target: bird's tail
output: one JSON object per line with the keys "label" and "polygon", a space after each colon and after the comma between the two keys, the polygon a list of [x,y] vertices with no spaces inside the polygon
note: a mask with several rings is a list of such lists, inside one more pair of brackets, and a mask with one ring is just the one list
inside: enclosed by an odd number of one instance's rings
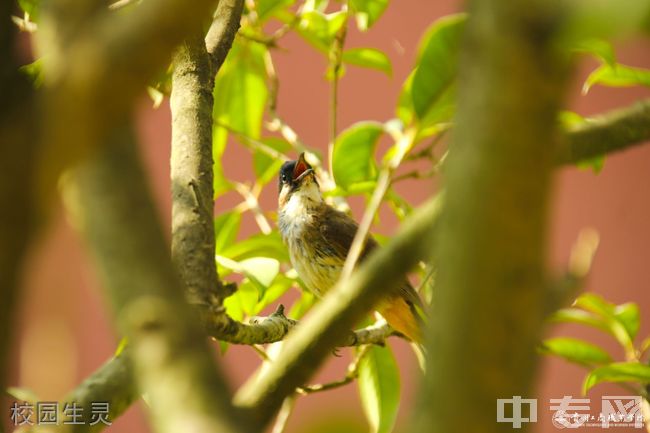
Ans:
{"label": "bird's tail", "polygon": [[380,303],[377,311],[385,318],[389,325],[412,341],[412,346],[421,368],[425,370],[425,362],[424,335],[423,330],[425,325],[423,315],[419,312],[417,307],[404,299],[406,298],[399,296],[392,296]]}
{"label": "bird's tail", "polygon": [[378,310],[381,315],[385,318],[389,325],[415,343],[422,345],[424,339],[423,332],[423,320],[417,311],[415,306],[406,301],[402,296],[391,296],[380,304]]}

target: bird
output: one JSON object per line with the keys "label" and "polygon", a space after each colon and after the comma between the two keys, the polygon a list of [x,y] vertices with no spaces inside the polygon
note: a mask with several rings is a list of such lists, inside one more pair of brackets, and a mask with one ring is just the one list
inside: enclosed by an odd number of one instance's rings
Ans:
{"label": "bird", "polygon": [[[307,289],[321,298],[338,281],[357,230],[358,225],[353,218],[329,205],[324,201],[314,169],[305,159],[305,153],[300,153],[298,160],[288,161],[282,165],[279,175],[278,226],[282,239],[288,250],[291,263]],[[398,286],[390,290],[375,308],[391,327],[418,345],[422,345],[423,305],[421,299],[406,278]],[[362,262],[380,245],[369,235],[357,262]]]}

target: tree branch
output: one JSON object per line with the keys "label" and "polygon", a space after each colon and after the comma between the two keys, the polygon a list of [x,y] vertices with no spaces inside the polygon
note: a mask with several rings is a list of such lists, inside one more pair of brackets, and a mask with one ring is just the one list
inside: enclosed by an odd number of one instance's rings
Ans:
{"label": "tree branch", "polygon": [[568,130],[558,153],[557,162],[561,164],[572,164],[595,157],[621,151],[630,147],[650,140],[650,100],[642,100],[630,106],[597,116]]}
{"label": "tree branch", "polygon": [[214,205],[212,143],[212,116],[214,77],[203,36],[197,35],[181,45],[174,56],[170,105],[172,121],[171,170],[172,192],[172,258],[184,284],[190,302],[194,304],[221,305],[224,295],[219,282],[214,258],[215,240],[213,217]]}
{"label": "tree branch", "polygon": [[240,25],[240,20],[243,10],[244,0],[220,0],[215,14],[215,18],[207,33],[205,40],[206,48],[211,60],[211,68],[213,77],[217,73],[224,61],[231,47]]}
{"label": "tree branch", "polygon": [[133,102],[157,72],[163,69],[169,61],[173,48],[203,23],[213,10],[216,0],[198,0],[189,4],[181,0],[144,1],[121,13],[111,13],[102,1],[64,0],[44,5],[43,29],[39,33],[39,51],[49,54],[43,57],[46,81],[47,143],[40,160],[42,166],[39,184],[46,200],[61,171],[72,162],[77,161],[102,142],[102,135],[118,121],[124,112],[129,112]]}
{"label": "tree branch", "polygon": [[281,356],[262,373],[258,373],[239,390],[235,397],[236,404],[247,409],[251,417],[257,420],[260,426],[265,426],[272,418],[286,397],[307,381],[335,346],[340,346],[345,337],[345,332],[373,308],[382,295],[402,279],[405,271],[415,265],[417,261],[426,256],[432,240],[433,227],[438,211],[439,199],[430,200],[417,210],[403,223],[398,235],[384,247],[369,257],[349,279],[338,284],[317,304],[307,320],[286,339]]}
{"label": "tree branch", "polygon": [[[19,296],[23,262],[29,242],[35,228],[38,210],[34,190],[35,166],[34,161],[39,149],[38,132],[35,126],[35,97],[32,85],[20,71],[16,51],[16,27],[9,21],[15,5],[11,2],[2,2],[0,9],[0,18],[4,23],[0,28],[0,80],[0,93],[2,100],[0,107],[0,210],[0,305],[0,391],[6,388],[10,350],[10,343],[13,337],[14,321]],[[0,432],[4,432],[4,422],[0,422]]]}
{"label": "tree branch", "polygon": [[[109,406],[108,418],[111,422],[121,415],[139,396],[136,388],[131,364],[127,355],[123,353],[110,359],[69,394],[65,397],[64,401],[81,407],[82,418],[83,424],[69,426],[74,433],[86,432],[91,433],[98,433],[107,426],[103,423],[97,423],[90,426],[91,416],[93,412],[92,404],[98,402],[107,402]],[[63,403],[60,408],[65,407]]]}
{"label": "tree branch", "polygon": [[174,271],[154,207],[146,186],[146,180],[137,155],[132,128],[128,126],[115,133],[97,155],[72,172],[65,186],[67,202],[96,260],[100,276],[112,302],[117,325],[129,342],[129,353],[138,390],[147,394],[155,429],[160,432],[197,431],[242,432],[245,424],[230,404],[230,398],[221,374],[216,370],[210,348],[191,308],[185,301],[181,285]]}
{"label": "tree branch", "polygon": [[[430,319],[427,372],[418,403],[414,432],[504,432],[513,430],[511,425],[495,422],[496,400],[508,396],[531,396],[537,361],[536,350],[544,321],[547,296],[545,272],[547,221],[550,180],[557,149],[556,118],[568,70],[558,46],[555,32],[563,21],[555,9],[555,3],[542,0],[524,1],[472,0],[470,4],[467,24],[460,56],[459,99],[452,149],[445,164],[445,200],[436,245],[436,297]],[[463,408],[463,420],[459,423],[458,408]],[[509,126],[505,134],[503,128],[505,120]]]}

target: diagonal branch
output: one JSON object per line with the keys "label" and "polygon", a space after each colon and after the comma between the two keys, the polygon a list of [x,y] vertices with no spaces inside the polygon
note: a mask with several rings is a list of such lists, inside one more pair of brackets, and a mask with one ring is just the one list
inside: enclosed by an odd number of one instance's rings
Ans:
{"label": "diagonal branch", "polygon": [[642,100],[628,107],[619,109],[600,115],[565,132],[565,138],[559,150],[557,160],[558,164],[571,164],[602,155],[617,152],[650,140],[650,100]]}
{"label": "diagonal branch", "polygon": [[39,51],[49,54],[43,57],[47,89],[45,108],[49,115],[47,119],[47,145],[40,159],[42,165],[40,185],[46,198],[61,171],[72,162],[77,161],[102,142],[102,135],[117,122],[122,114],[129,111],[136,97],[142,93],[147,83],[168,64],[172,50],[189,34],[207,20],[216,4],[216,0],[198,0],[190,3],[180,0],[144,1],[120,13],[109,12],[99,1],[68,0],[44,8],[43,28],[39,37]]}
{"label": "diagonal branch", "polygon": [[211,351],[192,309],[184,300],[182,287],[174,271],[164,238],[136,151],[133,130],[129,124],[110,137],[111,143],[107,143],[96,156],[74,170],[65,183],[67,204],[95,258],[101,279],[112,303],[118,328],[129,340],[128,354],[133,366],[134,377],[139,392],[147,394],[155,430],[162,432],[173,432],[189,430],[200,432],[209,431],[236,432],[248,431],[231,404],[223,377],[215,367]]}
{"label": "diagonal branch", "polygon": [[351,278],[338,284],[315,307],[309,318],[286,339],[281,357],[268,367],[263,374],[258,373],[237,392],[235,399],[237,405],[249,410],[250,415],[263,427],[268,423],[280,407],[285,398],[309,379],[334,347],[341,344],[347,330],[371,310],[384,293],[400,281],[406,271],[429,253],[434,225],[439,207],[439,199],[431,199],[417,210],[404,222],[398,235],[387,245],[367,259]]}

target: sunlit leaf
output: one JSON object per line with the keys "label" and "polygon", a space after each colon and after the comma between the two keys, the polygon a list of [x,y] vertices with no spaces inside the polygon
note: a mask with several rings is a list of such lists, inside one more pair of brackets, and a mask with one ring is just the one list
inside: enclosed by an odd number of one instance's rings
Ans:
{"label": "sunlit leaf", "polygon": [[580,40],[594,38],[605,38],[609,39],[629,35],[642,27],[644,20],[650,12],[650,5],[647,1],[631,0],[573,0],[563,4],[567,6],[565,13],[566,20],[564,26],[568,40]]}
{"label": "sunlit leaf", "polygon": [[359,122],[342,132],[337,138],[334,144],[333,155],[333,174],[337,185],[344,189],[355,183],[371,180],[376,176],[376,168],[374,160],[374,151],[378,140],[384,130],[383,125],[376,122]]}
{"label": "sunlit leaf", "polygon": [[255,0],[258,19],[261,22],[263,22],[272,16],[274,12],[280,9],[288,7],[294,4],[296,0]]}
{"label": "sunlit leaf", "polygon": [[354,48],[343,51],[342,55],[343,62],[362,67],[374,69],[384,72],[390,76],[392,73],[392,68],[390,60],[386,54],[378,49],[370,48]]}
{"label": "sunlit leaf", "polygon": [[214,197],[215,199],[226,192],[232,189],[232,184],[226,177],[223,171],[222,159],[227,143],[228,134],[226,129],[216,126],[213,129],[213,175]]}
{"label": "sunlit leaf", "polygon": [[40,6],[40,1],[34,0],[17,0],[20,7],[25,13],[29,15],[31,21],[35,22],[38,21],[39,12]]}
{"label": "sunlit leaf", "polygon": [[318,10],[314,10],[301,14],[301,20],[295,30],[309,43],[322,52],[328,52],[330,46],[334,40],[336,35],[344,24],[346,19],[345,13],[341,12],[335,12],[330,14],[326,14]]}
{"label": "sunlit leaf", "polygon": [[241,284],[238,285],[236,292],[224,300],[223,304],[226,309],[227,314],[235,320],[242,321],[246,315],[253,315],[257,313],[255,310],[259,297],[259,292],[253,283],[248,280],[244,280]]}
{"label": "sunlit leaf", "polygon": [[415,113],[419,119],[424,119],[455,81],[456,77],[460,39],[466,19],[464,13],[441,18],[432,25],[423,38],[415,72],[412,80],[410,92]]}
{"label": "sunlit leaf", "polygon": [[586,394],[591,388],[600,383],[605,382],[621,382],[650,383],[650,366],[636,362],[622,362],[606,365],[592,370],[587,376],[583,385],[583,393]]}
{"label": "sunlit leaf", "polygon": [[264,293],[263,297],[259,301],[256,307],[256,309],[258,312],[262,310],[266,307],[274,302],[279,298],[286,293],[289,288],[294,284],[294,280],[280,273],[276,277]]}
{"label": "sunlit leaf", "polygon": [[317,299],[314,294],[306,290],[303,290],[299,299],[293,304],[289,313],[288,317],[298,320],[308,311],[309,311]]}
{"label": "sunlit leaf", "polygon": [[355,15],[357,26],[361,31],[366,31],[379,19],[384,12],[388,4],[388,0],[350,0],[349,4],[352,11]]}
{"label": "sunlit leaf", "polygon": [[629,323],[624,323],[617,315],[617,306],[604,300],[602,297],[592,293],[585,293],[578,297],[574,304],[579,307],[598,315],[603,319],[607,326],[607,332],[614,336],[621,345],[628,350],[632,348],[632,341],[633,337],[628,330],[628,326],[634,329],[634,312],[632,307],[628,306],[624,308],[620,313],[625,321]]}
{"label": "sunlit leaf", "polygon": [[35,393],[35,392],[30,389],[23,387],[10,387],[6,388],[7,395],[18,401],[22,401],[32,403],[36,403],[40,401],[39,397]]}
{"label": "sunlit leaf", "polygon": [[269,234],[257,234],[234,244],[229,245],[222,251],[221,255],[236,261],[242,260],[253,257],[266,257],[273,258],[282,262],[288,262],[289,260],[287,249],[283,243],[278,231],[274,231]]}
{"label": "sunlit leaf", "polygon": [[239,264],[245,275],[266,287],[270,286],[271,283],[278,274],[279,270],[279,262],[275,259],[264,257],[254,257],[240,261]]}
{"label": "sunlit leaf", "polygon": [[556,355],[573,362],[585,365],[605,364],[611,362],[612,360],[608,353],[601,348],[591,343],[577,339],[565,337],[558,337],[545,340],[539,349],[543,353]]}
{"label": "sunlit leaf", "polygon": [[[280,169],[284,161],[280,158],[275,158],[268,155],[260,150],[255,150],[253,157],[253,168],[258,181],[261,185],[265,185],[272,180],[277,178]],[[291,149],[291,145],[286,140],[275,137],[271,137],[262,140],[263,143],[269,147],[281,153],[285,153]]]}
{"label": "sunlit leaf", "polygon": [[215,218],[214,222],[215,236],[215,247],[216,254],[221,254],[225,250],[235,243],[236,238],[238,234],[241,221],[241,213],[234,211],[230,211],[222,214]]}
{"label": "sunlit leaf", "polygon": [[574,51],[586,53],[598,58],[610,66],[614,66],[616,63],[616,57],[611,43],[605,40],[593,38],[578,41],[573,48]]}
{"label": "sunlit leaf", "polygon": [[640,85],[646,86],[650,86],[650,70],[646,69],[627,66],[619,64],[612,66],[606,64],[602,64],[587,77],[582,90],[585,94],[596,84],[613,87],[628,87]]}
{"label": "sunlit leaf", "polygon": [[44,82],[43,65],[42,59],[38,59],[33,62],[26,65],[20,66],[19,70],[27,75],[32,81],[33,85],[37,88],[41,87]]}
{"label": "sunlit leaf", "polygon": [[389,347],[372,346],[360,362],[359,369],[358,386],[363,407],[373,433],[388,433],[392,432],[396,417],[400,399],[400,385],[399,372],[395,360]]}
{"label": "sunlit leaf", "polygon": [[605,332],[609,332],[609,327],[604,319],[593,314],[592,313],[575,308],[566,308],[557,311],[549,317],[550,321],[564,323],[575,323],[584,325],[605,331]]}
{"label": "sunlit leaf", "polygon": [[214,118],[218,124],[223,124],[249,137],[259,138],[262,124],[262,120],[268,95],[264,57],[267,49],[264,45],[236,39],[226,61],[217,75],[214,91]]}
{"label": "sunlit leaf", "polygon": [[640,325],[640,313],[638,305],[634,303],[625,303],[615,307],[614,311],[614,315],[626,330],[631,340],[635,338],[638,332]]}

